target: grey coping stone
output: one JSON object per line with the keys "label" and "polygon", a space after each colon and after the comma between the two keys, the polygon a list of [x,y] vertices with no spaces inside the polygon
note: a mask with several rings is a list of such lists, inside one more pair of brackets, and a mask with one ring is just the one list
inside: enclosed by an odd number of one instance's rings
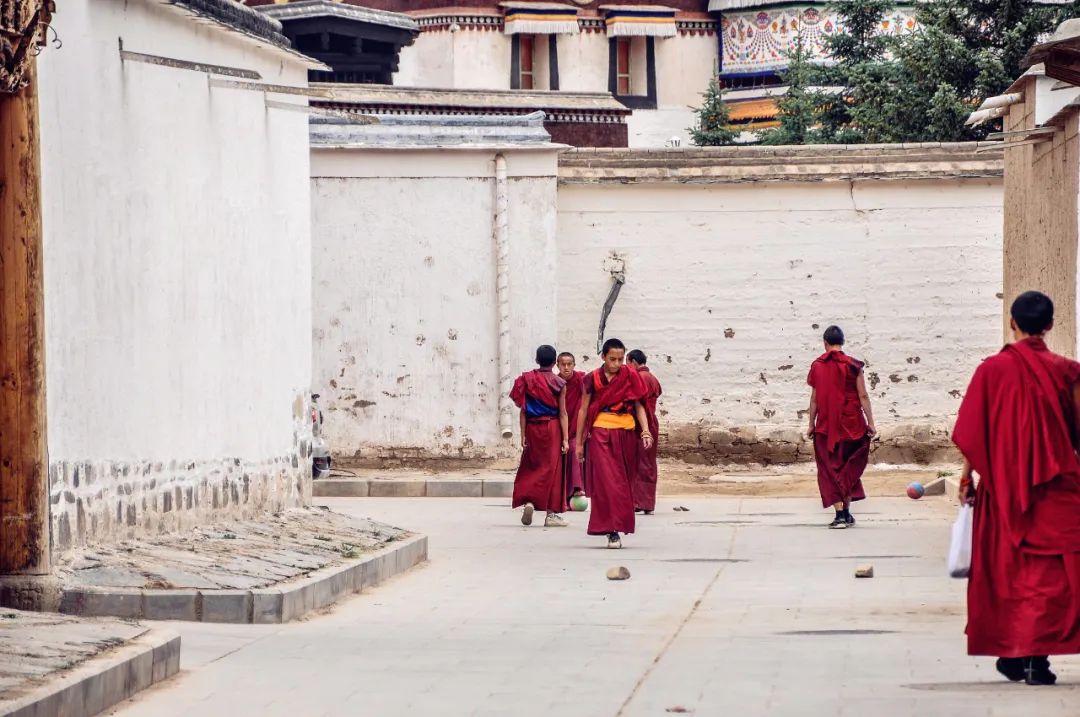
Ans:
{"label": "grey coping stone", "polygon": [[65,589],[62,595],[60,613],[83,616],[110,616],[134,619],[142,617],[143,597],[141,589],[117,589],[88,590],[82,589]]}
{"label": "grey coping stone", "polygon": [[483,497],[483,481],[475,479],[467,480],[442,480],[428,481],[426,485],[426,497]]}
{"label": "grey coping stone", "polygon": [[252,623],[253,596],[249,590],[207,590],[200,593],[201,603],[201,618],[202,622],[219,623]]}
{"label": "grey coping stone", "polygon": [[488,479],[483,481],[483,497],[511,498],[513,494],[513,489],[514,481],[505,479]]}
{"label": "grey coping stone", "polygon": [[427,481],[409,480],[383,480],[381,481],[373,481],[369,486],[369,496],[374,497],[425,497]]}
{"label": "grey coping stone", "polygon": [[[0,703],[0,714],[4,717],[89,717],[103,712],[158,682],[170,677],[179,671],[180,636],[168,631],[149,631],[124,642],[111,651],[91,657],[60,674],[45,679],[28,691],[9,701]],[[159,670],[158,662],[159,654],[161,658]]]}
{"label": "grey coping stone", "polygon": [[313,481],[313,497],[369,497],[369,479],[322,479]]}
{"label": "grey coping stone", "polygon": [[423,536],[412,536],[392,542],[372,554],[338,565],[321,569],[307,576],[271,588],[248,590],[140,590],[120,589],[91,591],[83,590],[66,590],[62,600],[62,611],[83,615],[109,615],[149,619],[236,623],[276,624],[295,620],[313,611],[333,604],[349,594],[375,586],[393,576],[406,571],[427,558],[427,539]]}
{"label": "grey coping stone", "polygon": [[153,620],[177,620],[194,621],[198,620],[198,591],[190,589],[180,590],[145,590],[143,597],[143,618]]}
{"label": "grey coping stone", "polygon": [[283,595],[279,589],[261,589],[252,591],[253,606],[252,611],[252,623],[260,624],[282,623],[283,603]]}

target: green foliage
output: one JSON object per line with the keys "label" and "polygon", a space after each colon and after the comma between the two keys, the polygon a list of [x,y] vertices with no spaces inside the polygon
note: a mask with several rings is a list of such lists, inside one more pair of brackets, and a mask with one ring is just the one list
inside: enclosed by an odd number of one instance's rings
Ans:
{"label": "green foliage", "polygon": [[[878,29],[893,7],[892,0],[836,0],[832,5],[845,32],[827,38],[825,50],[830,59],[828,66],[798,71],[808,88],[797,97],[812,97],[812,118],[807,117],[807,101],[798,99],[780,105],[781,126],[810,127],[807,131],[766,132],[761,141],[858,143],[972,140],[983,138],[990,128],[964,128],[964,120],[986,97],[1002,93],[1021,73],[1020,61],[1041,34],[1052,31],[1059,22],[1080,12],[1080,0],[1068,5],[1037,4],[1034,0],[935,0],[918,4],[915,32],[884,36]],[[810,66],[809,53],[798,47],[791,55],[802,54],[801,64]],[[814,85],[828,90],[808,89]],[[793,79],[790,67],[786,79]]]}
{"label": "green foliage", "polygon": [[783,74],[784,83],[788,88],[787,93],[778,99],[777,103],[779,111],[778,115],[780,126],[766,130],[760,134],[761,144],[776,145],[806,144],[816,142],[819,109],[823,101],[821,93],[813,89],[815,80],[819,73],[817,68],[811,62],[811,55],[801,36],[797,36],[794,47],[788,52],[788,68]]}
{"label": "green foliage", "polygon": [[693,143],[698,146],[713,146],[728,145],[734,143],[738,133],[729,126],[730,121],[728,108],[723,99],[724,92],[720,86],[718,80],[714,78],[710,82],[706,91],[703,95],[704,101],[702,107],[695,109],[698,117],[696,126],[688,129]]}

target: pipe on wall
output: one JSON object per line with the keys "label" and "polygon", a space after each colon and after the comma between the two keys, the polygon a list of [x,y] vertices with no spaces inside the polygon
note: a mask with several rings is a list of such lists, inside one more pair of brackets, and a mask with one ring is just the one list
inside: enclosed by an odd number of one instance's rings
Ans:
{"label": "pipe on wall", "polygon": [[496,287],[498,350],[499,427],[503,438],[510,438],[513,434],[513,405],[509,397],[512,386],[511,343],[510,338],[509,248],[508,193],[507,164],[504,154],[495,155],[495,189],[494,238],[496,246]]}

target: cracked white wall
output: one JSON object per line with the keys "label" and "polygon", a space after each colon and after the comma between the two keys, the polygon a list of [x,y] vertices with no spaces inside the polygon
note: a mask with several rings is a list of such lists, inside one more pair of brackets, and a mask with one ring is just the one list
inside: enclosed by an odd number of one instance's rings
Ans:
{"label": "cracked white wall", "polygon": [[917,427],[945,431],[973,370],[982,358],[1000,348],[1002,195],[1000,179],[954,181],[860,182],[681,185],[563,185],[559,191],[559,349],[575,351],[585,368],[596,367],[595,338],[600,311],[610,280],[603,263],[612,251],[625,257],[627,281],[608,322],[607,333],[647,352],[665,390],[660,409],[669,430],[682,425],[800,429],[809,395],[805,380],[809,363],[821,352],[821,331],[832,322],[845,328],[850,353],[865,359],[878,422],[886,431]]}

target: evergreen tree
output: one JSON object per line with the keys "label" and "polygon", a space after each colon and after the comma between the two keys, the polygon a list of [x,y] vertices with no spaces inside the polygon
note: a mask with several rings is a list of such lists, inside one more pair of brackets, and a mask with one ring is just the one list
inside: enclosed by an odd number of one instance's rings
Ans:
{"label": "evergreen tree", "polygon": [[766,130],[758,136],[763,145],[798,145],[812,143],[816,140],[819,133],[815,128],[818,121],[819,108],[825,100],[819,91],[814,88],[814,83],[820,72],[813,62],[813,58],[802,37],[797,35],[794,46],[788,51],[788,67],[782,74],[782,79],[788,90],[777,102],[780,126]]}
{"label": "evergreen tree", "polygon": [[897,46],[896,58],[903,81],[904,111],[897,119],[899,136],[906,141],[940,141],[981,138],[990,128],[963,129],[963,118],[987,97],[1001,93],[1021,74],[1020,61],[1041,34],[1052,31],[1060,21],[1074,14],[1076,7],[1037,3],[1032,0],[936,0],[919,5],[916,16],[918,29]]}
{"label": "evergreen tree", "polygon": [[696,126],[688,129],[693,143],[698,146],[711,146],[728,145],[734,143],[738,133],[730,127],[729,110],[723,99],[724,90],[720,87],[718,79],[713,78],[703,96],[704,100],[702,107],[695,109],[698,117]]}
{"label": "evergreen tree", "polygon": [[896,66],[890,56],[895,44],[895,37],[882,33],[883,22],[894,6],[892,0],[838,0],[829,6],[837,14],[837,31],[825,39],[825,50],[830,62],[821,72],[821,84],[829,88],[820,107],[820,135],[822,141],[847,144],[854,143],[894,141]]}

